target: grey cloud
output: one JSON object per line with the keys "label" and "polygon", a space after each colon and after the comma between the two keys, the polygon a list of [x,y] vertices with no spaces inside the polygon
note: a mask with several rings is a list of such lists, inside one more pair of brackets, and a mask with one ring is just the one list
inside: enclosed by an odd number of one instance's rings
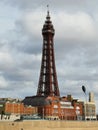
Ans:
{"label": "grey cloud", "polygon": [[2,93],[2,96],[0,96],[1,97],[9,97],[18,98],[22,98],[22,99],[28,95],[35,95],[36,89],[36,84],[33,83],[33,81],[31,82],[17,82],[13,83],[15,82],[10,82],[6,89],[3,88],[2,90],[0,87],[0,93]]}
{"label": "grey cloud", "polygon": [[[40,56],[35,55],[21,54],[22,55],[18,54],[17,57],[15,57],[17,56],[13,57],[13,61],[15,59],[13,66],[11,65],[12,63],[8,65],[8,64],[4,66],[1,66],[0,69],[2,73],[2,74],[5,78],[6,80],[13,81],[30,81],[34,79],[36,79],[34,78],[38,76],[33,77],[33,75],[37,75],[38,71],[38,68],[40,64]],[[3,65],[5,62],[6,61],[3,61]]]}
{"label": "grey cloud", "polygon": [[[26,9],[35,9],[41,7],[44,3],[47,3],[46,0],[39,0],[41,1],[37,0],[20,0],[22,1],[16,0],[4,0],[3,3],[13,6],[19,7],[18,8],[23,10]],[[48,4],[46,4],[46,5],[47,5]]]}
{"label": "grey cloud", "polygon": [[49,4],[51,9],[51,7],[61,9],[61,8],[64,9],[68,9],[69,11],[69,8],[76,10],[77,8],[78,7],[80,8],[77,10],[82,9],[84,8],[85,9],[89,8],[87,7],[92,5],[94,7],[97,5],[98,1],[96,0],[92,2],[93,1],[85,0],[80,1],[82,0],[73,0],[75,1],[71,0],[63,0],[59,1],[55,0],[47,0],[49,1],[43,0],[38,1],[40,0],[24,0],[18,1],[20,0],[16,1],[18,0],[4,0],[2,1],[13,6],[16,6],[20,8],[21,9],[34,9],[39,8],[43,6],[47,6],[45,5]]}
{"label": "grey cloud", "polygon": [[33,26],[32,28],[33,22],[31,26],[32,30],[33,33],[29,32],[24,28],[26,28],[24,24],[25,21],[22,19],[19,20],[15,23],[16,27],[16,29],[11,33],[15,33],[12,35],[14,35],[14,39],[13,36],[10,41],[10,45],[9,45],[11,49],[16,49],[18,51],[31,54],[37,54],[41,53],[41,49],[40,49],[42,46],[41,36],[40,37],[41,34],[41,29],[36,33],[39,33],[40,35],[36,35],[35,34],[33,31]]}

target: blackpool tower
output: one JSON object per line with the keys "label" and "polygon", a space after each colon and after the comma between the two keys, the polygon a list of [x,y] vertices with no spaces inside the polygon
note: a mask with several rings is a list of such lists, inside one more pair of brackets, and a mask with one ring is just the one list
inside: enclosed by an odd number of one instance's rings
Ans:
{"label": "blackpool tower", "polygon": [[54,36],[55,32],[54,28],[50,19],[50,15],[48,10],[47,13],[46,20],[43,26],[42,32],[43,38],[43,42],[42,57],[41,67],[39,81],[37,93],[37,96],[60,96],[60,94],[58,84],[56,70],[55,62],[54,49]]}
{"label": "blackpool tower", "polygon": [[25,97],[25,100],[24,98],[23,103],[26,105],[39,106],[43,106],[48,104],[49,106],[50,102],[50,100],[49,102],[48,97],[54,97],[59,98],[60,96],[60,94],[58,84],[56,70],[55,62],[54,49],[54,36],[55,32],[54,28],[50,19],[50,15],[48,10],[47,13],[47,14],[45,22],[42,29],[43,43],[42,53],[42,57],[40,73],[38,86],[37,93],[35,96]]}

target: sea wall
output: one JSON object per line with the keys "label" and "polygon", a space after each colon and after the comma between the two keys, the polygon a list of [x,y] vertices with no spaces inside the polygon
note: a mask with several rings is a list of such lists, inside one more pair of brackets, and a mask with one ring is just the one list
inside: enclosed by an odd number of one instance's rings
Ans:
{"label": "sea wall", "polygon": [[0,130],[98,130],[98,121],[48,121],[44,120],[40,121],[39,120],[37,121],[27,121],[15,122],[1,121],[0,124]]}

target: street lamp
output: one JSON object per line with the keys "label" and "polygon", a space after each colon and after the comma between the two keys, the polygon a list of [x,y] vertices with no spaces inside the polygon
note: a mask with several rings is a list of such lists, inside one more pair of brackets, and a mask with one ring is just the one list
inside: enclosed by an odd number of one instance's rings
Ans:
{"label": "street lamp", "polygon": [[86,107],[87,103],[87,97],[86,90],[85,86],[82,86],[82,89],[85,95],[86,100],[85,109],[85,119],[86,121],[87,109]]}
{"label": "street lamp", "polygon": [[43,110],[43,121],[44,119],[44,106],[42,112]]}

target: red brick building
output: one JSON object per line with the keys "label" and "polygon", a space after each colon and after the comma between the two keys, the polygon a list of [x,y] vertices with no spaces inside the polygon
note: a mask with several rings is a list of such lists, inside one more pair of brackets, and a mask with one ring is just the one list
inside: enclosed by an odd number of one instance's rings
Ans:
{"label": "red brick building", "polygon": [[72,100],[74,99],[68,100],[68,97],[64,97],[60,98],[56,97],[47,97],[46,100],[47,100],[51,103],[50,104],[43,106],[38,107],[38,113],[43,115],[41,116],[44,118],[53,119],[51,118],[55,119],[70,120],[74,120],[78,119],[82,120],[83,116],[84,113],[82,112],[84,111],[83,108],[83,102],[78,102],[78,100]]}
{"label": "red brick building", "polygon": [[31,114],[31,115],[35,113],[37,113],[37,108],[36,107],[28,106],[24,106],[24,104],[20,102],[19,103],[15,102],[8,102],[10,101],[6,102],[5,107],[5,114],[9,113],[10,114],[21,114],[19,115],[26,114]]}
{"label": "red brick building", "polygon": [[4,98],[6,99],[2,99],[0,103],[1,107],[0,108],[0,113],[2,113],[2,111],[5,115],[10,114],[8,115],[13,114],[26,115],[30,114],[29,115],[35,114],[33,113],[37,113],[38,109],[37,111],[37,107],[33,107],[29,105],[29,106],[24,105],[21,101],[17,101],[16,99],[11,99],[11,100]]}

